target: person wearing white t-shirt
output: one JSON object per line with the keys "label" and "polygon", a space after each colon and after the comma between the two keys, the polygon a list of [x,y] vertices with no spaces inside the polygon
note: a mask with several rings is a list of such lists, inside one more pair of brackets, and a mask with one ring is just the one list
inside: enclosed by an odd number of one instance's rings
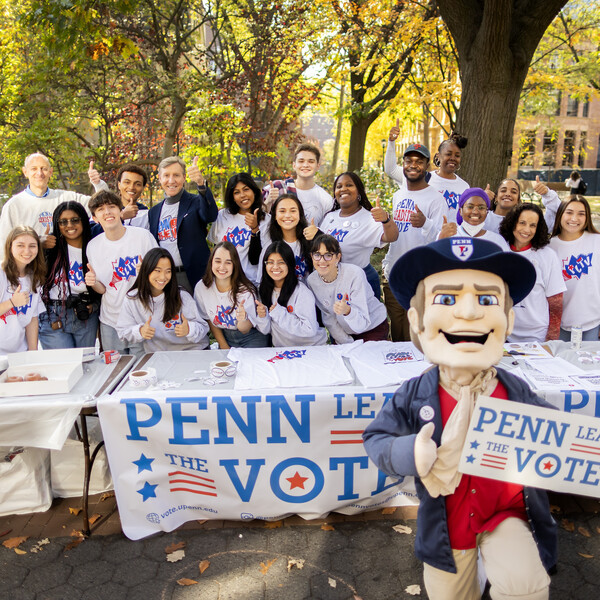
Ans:
{"label": "person wearing white t-shirt", "polygon": [[40,296],[40,287],[44,281],[45,269],[45,262],[40,238],[30,226],[17,226],[10,231],[4,243],[5,256],[0,269],[0,355],[38,349],[38,315],[44,312],[45,308]]}
{"label": "person wearing white t-shirt", "polygon": [[256,348],[269,346],[267,318],[259,319],[256,314],[257,290],[242,269],[240,259],[234,245],[228,241],[220,241],[212,250],[204,277],[196,286],[194,295],[201,317],[206,320],[220,349],[228,349],[233,347]]}
{"label": "person wearing white t-shirt", "polygon": [[600,235],[593,225],[589,203],[583,196],[573,196],[558,209],[550,246],[557,254],[566,286],[566,291],[563,297],[563,309],[560,330],[560,339],[566,341],[570,340],[572,327],[581,327],[583,341],[598,341],[600,326],[600,268],[598,264],[600,255]]}
{"label": "person wearing white t-shirt", "polygon": [[219,211],[216,221],[211,226],[207,239],[214,244],[223,241],[228,241],[235,247],[240,260],[243,271],[251,282],[258,283],[258,266],[262,239],[267,239],[269,224],[271,217],[264,212],[261,192],[257,185],[250,175],[246,173],[237,173],[230,178],[227,184],[224,201],[225,207]]}
{"label": "person wearing white t-shirt", "polygon": [[370,262],[374,248],[380,248],[398,239],[398,230],[390,215],[379,204],[379,199],[376,199],[374,208],[368,199],[364,184],[358,175],[352,172],[346,172],[338,176],[334,183],[335,209],[326,215],[318,229],[312,223],[305,231],[305,235],[308,240],[314,239],[319,231],[332,236],[341,244],[343,262],[353,264],[363,269],[377,299],[381,297],[381,286],[378,273]]}
{"label": "person wearing white t-shirt", "polygon": [[385,306],[374,295],[363,270],[355,265],[341,262],[342,255],[339,242],[330,235],[321,235],[314,239],[312,257],[315,268],[307,280],[308,286],[315,296],[317,304],[321,312],[323,322],[336,344],[349,343],[358,339],[365,341],[387,341],[389,330]]}
{"label": "person wearing white t-shirt", "polygon": [[[521,188],[518,182],[513,179],[504,179],[501,182],[494,197],[492,198],[490,210],[487,215],[485,225],[486,230],[498,233],[502,220],[508,213],[511,209],[521,202]],[[549,188],[541,181],[539,176],[537,176],[533,185],[533,191],[541,196],[542,202],[545,208],[544,218],[549,231],[553,231],[556,215],[561,203],[557,193]]]}
{"label": "person wearing white t-shirt", "polygon": [[526,298],[514,306],[515,321],[512,332],[508,337],[508,342],[526,342],[531,341],[544,342],[548,340],[558,339],[562,312],[563,294],[566,289],[557,255],[548,245],[550,240],[543,212],[537,204],[529,203],[522,203],[512,209],[503,220],[500,231],[512,251],[518,252],[534,265],[536,272],[536,281],[534,287]]}
{"label": "person wearing white t-shirt", "polygon": [[266,249],[259,292],[260,299],[256,308],[257,317],[265,322],[264,333],[271,333],[273,346],[278,347],[324,345],[327,340],[327,334],[324,328],[319,326],[316,314],[316,305],[314,295],[304,283],[300,282],[295,274],[295,260],[291,249],[283,240],[270,244]]}
{"label": "person wearing white t-shirt", "polygon": [[148,352],[162,351],[201,350],[208,347],[208,327],[205,321],[199,316],[195,302],[188,292],[178,287],[174,273],[174,262],[169,252],[162,248],[153,248],[147,252],[141,264],[137,278],[131,290],[126,294],[117,324],[117,331],[121,339],[131,344],[143,344],[143,351]]}
{"label": "person wearing white t-shirt", "polygon": [[469,188],[462,193],[458,203],[458,208],[456,218],[456,222],[448,222],[445,216],[443,225],[439,235],[439,239],[450,237],[464,237],[462,238],[475,237],[490,241],[501,247],[503,251],[509,251],[509,247],[506,241],[500,234],[484,229],[485,221],[489,208],[490,203],[489,198],[484,190],[480,188]]}
{"label": "person wearing white t-shirt", "polygon": [[85,283],[85,274],[88,269],[87,248],[92,236],[89,220],[84,207],[76,202],[63,202],[53,212],[53,228],[57,241],[55,247],[47,251],[46,256],[48,271],[42,289],[42,298],[47,309],[39,318],[39,336],[41,345],[45,349],[76,348],[94,347],[98,331],[100,298],[93,290],[88,289]]}
{"label": "person wearing white t-shirt", "polygon": [[138,269],[146,253],[158,245],[149,231],[138,227],[124,227],[121,218],[122,203],[120,198],[112,192],[103,191],[94,195],[90,201],[90,207],[94,220],[102,226],[104,232],[90,241],[87,248],[88,270],[84,277],[86,285],[102,295],[100,311],[100,329],[102,345],[105,350],[116,350],[123,354],[139,354],[142,349],[141,342],[132,343],[121,341],[116,329],[120,312],[126,294],[134,284]]}
{"label": "person wearing white t-shirt", "polygon": [[[32,227],[41,238],[44,249],[49,249],[55,246],[56,239],[51,230],[52,218],[52,213],[59,204],[66,201],[73,201],[80,202],[87,209],[90,196],[77,193],[72,191],[52,189],[47,186],[54,172],[47,157],[40,153],[34,153],[26,157],[22,170],[29,183],[25,190],[10,198],[3,207],[0,216],[0,240],[5,240],[9,232],[18,225],[26,225]],[[92,176],[96,172],[92,160],[88,174],[95,190],[108,189],[106,183]],[[0,243],[0,260],[4,251]]]}
{"label": "person wearing white t-shirt", "polygon": [[425,180],[430,156],[429,150],[423,144],[411,144],[404,153],[402,170],[404,185],[393,195],[393,221],[398,232],[398,239],[390,245],[382,264],[384,276],[383,291],[384,302],[390,319],[392,341],[410,341],[410,333],[406,312],[394,297],[388,284],[391,269],[398,259],[411,249],[434,241],[442,226],[444,201],[439,191],[430,186]]}
{"label": "person wearing white t-shirt", "polygon": [[305,215],[308,223],[319,227],[325,214],[333,209],[333,197],[315,182],[315,177],[319,169],[321,156],[319,148],[313,144],[304,142],[298,145],[294,152],[294,160],[292,166],[296,174],[295,179],[291,178],[271,182],[262,189],[266,205],[269,210],[279,195],[286,193],[293,193],[298,197],[303,206]]}

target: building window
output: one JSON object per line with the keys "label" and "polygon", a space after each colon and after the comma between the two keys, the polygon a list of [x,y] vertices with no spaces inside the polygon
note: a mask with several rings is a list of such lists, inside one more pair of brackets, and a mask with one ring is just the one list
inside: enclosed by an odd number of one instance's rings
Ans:
{"label": "building window", "polygon": [[519,155],[519,166],[524,167],[533,167],[536,141],[536,130],[527,130],[522,132],[519,144],[520,148]]}
{"label": "building window", "polygon": [[578,166],[582,169],[584,166],[585,160],[587,156],[586,145],[587,135],[587,131],[581,131],[580,136],[579,150],[578,157]]}
{"label": "building window", "polygon": [[567,103],[567,107],[566,116],[569,117],[577,117],[578,115],[578,110],[579,104],[578,100],[572,97],[569,97]]}
{"label": "building window", "polygon": [[557,130],[548,130],[544,132],[543,147],[543,166],[554,166],[556,160],[557,138]]}
{"label": "building window", "polygon": [[582,118],[583,117],[589,117],[589,102],[587,99],[583,104]]}
{"label": "building window", "polygon": [[563,151],[563,155],[562,166],[570,167],[573,165],[575,156],[575,145],[576,131],[565,131],[564,140]]}

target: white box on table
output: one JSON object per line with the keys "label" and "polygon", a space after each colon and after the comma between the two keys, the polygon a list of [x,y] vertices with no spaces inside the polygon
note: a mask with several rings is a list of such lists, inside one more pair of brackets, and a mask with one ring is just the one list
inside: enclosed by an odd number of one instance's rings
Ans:
{"label": "white box on table", "polygon": [[[77,347],[72,349],[61,349],[23,352],[8,355],[8,368],[0,377],[0,397],[13,396],[44,395],[69,393],[83,374],[82,359],[82,349]],[[30,373],[37,373],[48,378],[48,380],[16,382],[6,383],[7,377],[15,375],[24,376]]]}

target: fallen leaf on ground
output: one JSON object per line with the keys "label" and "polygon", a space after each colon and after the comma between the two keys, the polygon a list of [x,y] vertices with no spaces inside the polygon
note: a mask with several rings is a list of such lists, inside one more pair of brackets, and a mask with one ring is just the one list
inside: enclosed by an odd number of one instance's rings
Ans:
{"label": "fallen leaf on ground", "polygon": [[362,600],[362,598],[357,595],[354,595],[353,598],[353,600]]}
{"label": "fallen leaf on ground", "polygon": [[113,491],[108,491],[110,492],[106,492],[101,495],[100,500],[102,502],[106,500],[115,496],[115,492]]}
{"label": "fallen leaf on ground", "polygon": [[566,519],[562,519],[561,523],[561,527],[567,531],[572,532],[574,531],[575,527],[575,526],[573,522]]}
{"label": "fallen leaf on ground", "polygon": [[550,509],[551,513],[557,513],[561,512],[561,508],[559,506],[550,504]]}
{"label": "fallen leaf on ground", "polygon": [[96,513],[90,517],[89,520],[89,524],[92,525],[102,517],[102,515],[97,513]]}
{"label": "fallen leaf on ground", "polygon": [[589,559],[595,558],[594,557],[594,556],[589,554],[581,553],[577,553],[584,558]]}
{"label": "fallen leaf on ground", "polygon": [[178,550],[185,548],[187,542],[183,541],[179,541],[181,542],[175,542],[167,546],[164,550],[166,554],[170,554]]}
{"label": "fallen leaf on ground", "polygon": [[72,530],[71,534],[71,537],[79,537],[83,538],[83,532],[80,530]]}
{"label": "fallen leaf on ground", "polygon": [[40,540],[32,547],[30,551],[33,553],[36,553],[42,550],[42,546],[49,544],[50,542],[48,538],[43,538],[45,539]]}
{"label": "fallen leaf on ground", "polygon": [[288,573],[295,566],[296,568],[301,569],[304,567],[305,560],[303,559],[293,559],[293,558],[288,560],[287,567]]}
{"label": "fallen leaf on ground", "polygon": [[330,587],[335,588],[337,587],[337,581],[334,579],[330,577],[328,579],[328,585],[329,583]]}
{"label": "fallen leaf on ground", "polygon": [[14,548],[14,551],[15,553],[20,555],[27,554],[27,552],[18,548]]}
{"label": "fallen leaf on ground", "polygon": [[198,584],[198,582],[192,579],[186,578],[182,578],[178,580],[177,579],[177,584],[181,586],[188,586]]}
{"label": "fallen leaf on ground", "polygon": [[263,562],[260,563],[260,570],[263,575],[266,575],[269,569],[277,559],[278,558],[274,558],[276,559],[268,560],[266,564]]}
{"label": "fallen leaf on ground", "polygon": [[268,522],[270,521],[265,522],[265,528],[269,529],[273,529],[282,527],[283,525],[283,521],[279,520],[280,521],[276,521]]}
{"label": "fallen leaf on ground", "polygon": [[412,534],[412,530],[410,527],[402,525],[397,525],[392,527],[393,530],[398,533],[405,534]]}
{"label": "fallen leaf on ground", "polygon": [[198,566],[199,568],[200,574],[203,574],[210,565],[210,561],[206,560],[204,560],[200,562]]}
{"label": "fallen leaf on ground", "polygon": [[72,541],[68,543],[65,547],[65,550],[70,550],[80,545],[84,540],[83,536],[79,537],[77,537],[72,539]]}
{"label": "fallen leaf on ground", "polygon": [[2,545],[10,549],[18,547],[23,542],[28,539],[28,536],[19,536],[21,537],[16,537],[10,538],[1,543],[3,544]]}
{"label": "fallen leaf on ground", "polygon": [[386,515],[395,513],[397,509],[397,507],[387,507],[382,509],[381,514]]}
{"label": "fallen leaf on ground", "polygon": [[183,550],[177,550],[173,552],[168,554],[166,558],[168,562],[177,562],[181,560],[185,557],[185,551]]}
{"label": "fallen leaf on ground", "polygon": [[325,523],[321,526],[322,531],[323,530],[328,531],[334,531],[335,529],[332,525]]}
{"label": "fallen leaf on ground", "polygon": [[80,507],[69,507],[69,513],[74,515],[78,515],[82,510],[82,508]]}
{"label": "fallen leaf on ground", "polygon": [[408,594],[413,595],[419,595],[421,594],[421,590],[420,585],[416,584],[412,584],[414,585],[409,585],[405,590]]}
{"label": "fallen leaf on ground", "polygon": [[588,529],[582,526],[579,526],[577,530],[580,534],[586,537],[591,537],[591,535]]}

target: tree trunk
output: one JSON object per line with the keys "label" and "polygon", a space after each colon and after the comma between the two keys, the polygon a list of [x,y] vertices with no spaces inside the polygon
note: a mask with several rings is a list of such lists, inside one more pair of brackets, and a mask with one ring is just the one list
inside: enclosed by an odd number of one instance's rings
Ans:
{"label": "tree trunk", "polygon": [[172,115],[167,132],[166,132],[163,144],[162,159],[173,156],[175,142],[177,138],[177,134],[183,118],[188,110],[186,99],[179,97],[174,97],[172,100]]}
{"label": "tree trunk", "polygon": [[360,117],[356,116],[351,122],[351,127],[348,157],[348,165],[347,170],[351,172],[360,170],[364,162],[364,154],[368,129],[374,120],[372,115],[365,117]]}
{"label": "tree trunk", "polygon": [[460,175],[473,186],[485,187],[488,182],[493,188],[505,177],[511,156],[514,125],[520,96],[533,54],[546,29],[567,0],[532,0],[526,1],[504,0],[438,0],[439,10],[451,33],[457,46],[462,87],[461,102],[455,130],[469,139],[468,146],[463,152]]}

